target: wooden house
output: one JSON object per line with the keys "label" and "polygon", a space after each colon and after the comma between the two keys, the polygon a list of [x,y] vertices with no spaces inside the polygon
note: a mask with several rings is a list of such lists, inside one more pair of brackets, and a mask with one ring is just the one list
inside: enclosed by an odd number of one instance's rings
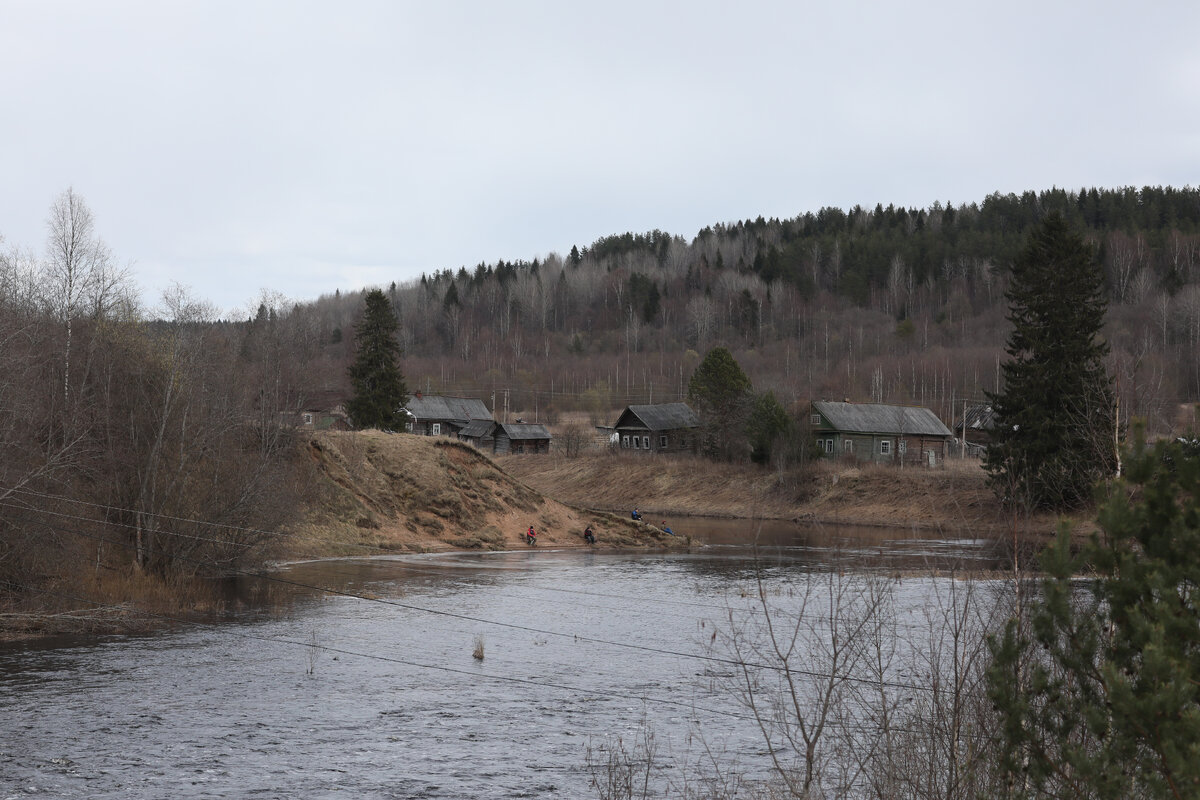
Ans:
{"label": "wooden house", "polygon": [[457,434],[459,439],[487,452],[495,452],[495,430],[498,424],[492,420],[473,420]]}
{"label": "wooden house", "polygon": [[700,420],[688,405],[681,402],[649,405],[630,405],[624,410],[613,427],[619,449],[645,453],[664,452],[698,452],[700,436],[699,437]]}
{"label": "wooden house", "polygon": [[328,430],[345,431],[352,430],[353,426],[346,412],[341,393],[330,391],[306,392],[301,399],[299,411],[286,412],[282,415],[283,423],[306,431],[323,431]]}
{"label": "wooden house", "polygon": [[418,435],[437,436],[455,436],[473,421],[482,420],[492,420],[492,414],[481,400],[476,399],[445,396],[423,395],[417,392],[409,401],[404,410],[413,418],[406,426],[407,431]]}
{"label": "wooden house", "polygon": [[991,405],[983,404],[979,404],[966,407],[963,419],[956,422],[955,434],[963,437],[968,447],[976,451],[983,449],[990,443],[992,431],[995,425],[995,412]]}
{"label": "wooden house", "polygon": [[457,433],[458,438],[473,445],[479,449],[499,455],[549,453],[552,436],[543,424],[515,423],[500,423],[490,420],[474,420]]}
{"label": "wooden house", "polygon": [[931,410],[920,407],[865,403],[813,401],[810,413],[810,425],[818,448],[828,457],[845,457],[888,464],[938,466],[950,453],[952,433]]}
{"label": "wooden house", "polygon": [[494,452],[498,455],[513,454],[533,454],[548,453],[550,449],[551,435],[544,425],[535,423],[496,423]]}

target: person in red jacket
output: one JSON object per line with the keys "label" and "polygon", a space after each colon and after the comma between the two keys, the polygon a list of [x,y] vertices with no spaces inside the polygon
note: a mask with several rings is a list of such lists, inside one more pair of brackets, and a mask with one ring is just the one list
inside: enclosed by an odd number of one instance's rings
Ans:
{"label": "person in red jacket", "polygon": [[527,544],[531,545],[535,545],[536,543],[537,536],[533,526],[531,525],[528,530],[526,534],[526,538]]}

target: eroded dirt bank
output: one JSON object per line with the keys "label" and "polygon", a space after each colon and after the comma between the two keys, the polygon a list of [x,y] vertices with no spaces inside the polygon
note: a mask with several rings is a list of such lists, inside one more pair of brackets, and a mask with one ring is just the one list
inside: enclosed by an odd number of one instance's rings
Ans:
{"label": "eroded dirt bank", "polygon": [[307,443],[308,453],[318,474],[317,493],[307,505],[304,523],[298,526],[290,543],[288,557],[365,554],[378,549],[401,552],[525,547],[521,534],[532,524],[538,534],[539,546],[584,546],[581,533],[591,524],[602,547],[659,547],[677,545],[678,541],[648,525],[637,525],[617,515],[587,510],[591,505],[553,499],[500,469],[492,459],[470,446],[446,438],[357,432],[316,434]]}

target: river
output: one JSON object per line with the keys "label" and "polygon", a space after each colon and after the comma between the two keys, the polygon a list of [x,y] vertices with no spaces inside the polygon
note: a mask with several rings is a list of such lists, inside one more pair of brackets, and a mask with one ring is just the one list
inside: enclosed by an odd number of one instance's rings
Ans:
{"label": "river", "polygon": [[[897,612],[910,634],[943,578],[919,575],[929,568],[994,568],[1001,558],[988,543],[971,539],[939,540],[885,528],[852,531],[695,520],[676,525],[709,545],[684,554],[635,554],[543,549],[509,552],[376,557],[297,563],[279,569],[273,581],[244,577],[228,586],[230,613],[209,624],[182,624],[150,635],[77,638],[0,646],[0,797],[109,798],[221,797],[302,798],[571,798],[596,796],[589,764],[603,763],[617,742],[633,751],[643,730],[654,731],[656,787],[678,786],[686,766],[705,762],[755,778],[767,774],[764,741],[734,690],[740,673],[713,635],[754,616],[760,577],[768,595],[787,605],[816,577],[867,569],[888,579]],[[484,658],[472,655],[481,638]]]}

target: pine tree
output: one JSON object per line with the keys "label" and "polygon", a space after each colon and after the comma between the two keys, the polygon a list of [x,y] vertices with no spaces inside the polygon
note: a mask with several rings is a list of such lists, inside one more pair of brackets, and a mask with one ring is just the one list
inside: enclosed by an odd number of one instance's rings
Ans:
{"label": "pine tree", "polygon": [[355,359],[349,369],[354,395],[347,405],[347,412],[357,428],[377,428],[383,430],[403,430],[406,418],[402,409],[408,400],[407,388],[399,366],[401,351],[396,335],[398,323],[390,302],[381,290],[372,290],[365,296],[365,311],[355,330]]}
{"label": "pine tree", "polygon": [[1007,297],[1013,326],[1006,348],[1009,358],[1002,366],[1003,389],[988,395],[997,418],[984,463],[996,491],[1007,500],[1040,509],[1071,509],[1087,503],[1096,482],[1112,474],[1115,461],[1113,395],[1103,361],[1109,349],[1101,334],[1106,307],[1103,278],[1094,250],[1070,229],[1059,214],[1051,214],[1032,232],[1026,246],[1014,262]]}
{"label": "pine tree", "polygon": [[[1104,536],[1096,535],[1076,555],[1066,526],[1042,559],[1046,575],[1041,592],[1030,607],[1028,628],[1011,621],[1002,636],[992,641],[993,662],[988,673],[989,696],[1000,716],[1001,769],[1009,776],[1016,797],[1200,797],[1200,453],[1194,441],[1159,442],[1153,449],[1142,444],[1140,433],[1125,475],[1112,489],[1097,518]],[[1093,573],[1087,582],[1078,581],[1080,573]]]}

